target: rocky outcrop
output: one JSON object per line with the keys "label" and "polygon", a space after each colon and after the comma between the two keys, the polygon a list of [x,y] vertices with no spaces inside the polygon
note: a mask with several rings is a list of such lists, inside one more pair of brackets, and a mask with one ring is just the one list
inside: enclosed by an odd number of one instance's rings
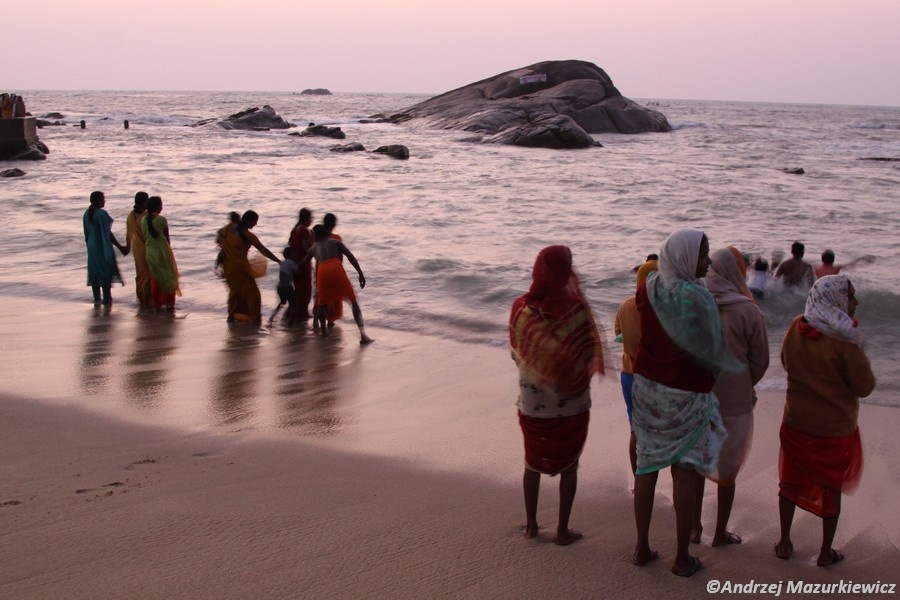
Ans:
{"label": "rocky outcrop", "polygon": [[8,169],[0,171],[0,177],[4,178],[21,177],[26,175],[27,173],[17,168],[11,168],[13,169]]}
{"label": "rocky outcrop", "polygon": [[466,131],[481,134],[484,142],[556,148],[581,148],[595,145],[590,133],[634,133],[671,131],[671,127],[663,113],[640,105],[621,95],[607,74],[594,64],[585,61],[567,60],[541,62],[468,85],[424,101],[390,116],[392,122]]}
{"label": "rocky outcrop", "polygon": [[334,146],[330,148],[330,151],[335,152],[343,153],[361,151],[366,151],[365,147],[359,142],[352,142],[347,144]]}
{"label": "rocky outcrop", "polygon": [[296,127],[295,124],[285,121],[281,116],[277,115],[274,109],[269,105],[265,105],[261,108],[255,107],[239,112],[223,118],[214,118],[201,120],[191,125],[193,127],[215,125],[227,130],[241,130],[264,131],[272,129],[285,129]]}
{"label": "rocky outcrop", "polygon": [[315,88],[313,89],[306,89],[301,92],[301,95],[334,95],[328,89],[322,88]]}
{"label": "rocky outcrop", "polygon": [[409,158],[409,150],[405,145],[395,144],[389,145],[381,146],[372,151],[373,153],[384,154],[398,159],[405,160]]}
{"label": "rocky outcrop", "polygon": [[0,119],[0,160],[44,160],[51,150],[39,139],[36,132],[36,118],[29,116],[25,117]]}
{"label": "rocky outcrop", "polygon": [[293,135],[297,135],[305,137],[310,136],[316,136],[327,137],[335,139],[343,139],[347,136],[340,127],[332,127],[310,123],[306,129]]}

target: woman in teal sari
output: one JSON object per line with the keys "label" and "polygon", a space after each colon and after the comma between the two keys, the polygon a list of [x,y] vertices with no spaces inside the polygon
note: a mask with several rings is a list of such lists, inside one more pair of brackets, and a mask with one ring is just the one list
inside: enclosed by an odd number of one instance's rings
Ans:
{"label": "woman in teal sari", "polygon": [[90,206],[83,215],[83,226],[85,241],[87,249],[87,285],[92,288],[94,303],[112,304],[111,287],[113,282],[124,284],[119,271],[113,246],[119,249],[123,255],[127,254],[127,249],[117,241],[111,230],[113,220],[104,209],[105,203],[105,195],[100,191],[93,191],[90,196]]}
{"label": "woman in teal sari", "polygon": [[146,260],[150,271],[150,285],[151,297],[156,310],[160,311],[163,307],[170,311],[174,310],[175,296],[181,294],[178,282],[178,272],[173,253],[171,248],[168,224],[166,218],[160,214],[163,208],[161,197],[153,196],[148,199],[146,215],[141,219],[141,228],[144,239]]}

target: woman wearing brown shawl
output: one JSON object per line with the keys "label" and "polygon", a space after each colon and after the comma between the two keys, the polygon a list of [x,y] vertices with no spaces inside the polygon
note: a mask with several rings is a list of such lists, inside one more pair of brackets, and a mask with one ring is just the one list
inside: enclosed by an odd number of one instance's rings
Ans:
{"label": "woman wearing brown shawl", "polygon": [[[746,281],[746,263],[739,251],[730,246],[719,250],[711,255],[712,264],[706,278],[706,286],[717,303],[722,329],[728,349],[746,368],[737,373],[720,372],[712,389],[719,402],[720,415],[728,435],[722,447],[716,471],[706,477],[717,483],[717,499],[718,507],[715,532],[711,544],[715,546],[741,543],[741,536],[727,530],[736,490],[735,481],[750,448],[754,426],[753,409],[756,402],[754,387],[762,378],[769,366],[769,348],[764,316],[756,305]],[[700,544],[702,531],[701,518],[705,479],[699,478],[692,541]]]}
{"label": "woman wearing brown shawl", "polygon": [[784,338],[781,355],[788,381],[783,421],[780,432],[781,448],[779,459],[779,509],[781,537],[775,547],[777,558],[789,559],[794,551],[791,536],[792,521],[797,506],[822,518],[822,542],[816,564],[823,567],[843,560],[843,555],[832,547],[841,508],[841,494],[855,490],[861,476],[863,457],[858,425],[859,398],[868,396],[875,388],[875,380],[854,315],[858,303],[853,286],[846,275],[828,275],[817,280],[810,291],[804,313],[793,320]]}
{"label": "woman wearing brown shawl", "polygon": [[519,368],[518,414],[525,445],[525,468],[523,482],[527,522],[524,532],[525,538],[532,539],[538,535],[537,510],[541,474],[560,475],[560,505],[556,544],[568,545],[582,537],[580,533],[567,528],[577,486],[577,466],[588,432],[591,378],[595,372],[603,373],[603,358],[599,335],[589,306],[583,296],[577,276],[572,269],[571,251],[566,246],[549,246],[538,254],[533,270],[533,280],[530,291],[513,302],[509,325],[512,356]]}

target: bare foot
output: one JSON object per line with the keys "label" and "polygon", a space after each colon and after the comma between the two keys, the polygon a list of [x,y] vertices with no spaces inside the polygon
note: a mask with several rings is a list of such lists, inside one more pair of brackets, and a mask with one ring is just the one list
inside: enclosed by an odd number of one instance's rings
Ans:
{"label": "bare foot", "polygon": [[821,567],[825,567],[841,561],[844,559],[844,555],[832,547],[821,551],[816,564]]}
{"label": "bare foot", "polygon": [[639,566],[645,566],[659,558],[659,552],[655,550],[649,550],[645,552],[641,552],[636,550],[631,559],[632,564]]}
{"label": "bare foot", "polygon": [[700,544],[701,542],[701,538],[703,529],[702,526],[697,528],[692,531],[690,539],[691,543]]}
{"label": "bare foot", "polygon": [[360,345],[366,345],[371,343],[375,340],[365,335],[363,335],[360,340]]}
{"label": "bare foot", "polygon": [[778,558],[783,560],[787,560],[791,558],[793,551],[793,546],[791,542],[784,543],[780,542],[775,545],[775,553]]}
{"label": "bare foot", "polygon": [[717,534],[713,539],[711,545],[715,547],[718,546],[738,544],[742,543],[742,538],[738,535],[732,532],[728,532],[726,531],[724,535],[720,536]]}
{"label": "bare foot", "polygon": [[537,537],[538,531],[538,527],[535,523],[535,525],[526,525],[523,529],[523,536],[527,539],[533,539]]}
{"label": "bare foot", "polygon": [[554,542],[556,545],[565,546],[569,545],[577,541],[583,537],[583,534],[573,529],[568,529],[561,533],[558,532],[557,536]]}

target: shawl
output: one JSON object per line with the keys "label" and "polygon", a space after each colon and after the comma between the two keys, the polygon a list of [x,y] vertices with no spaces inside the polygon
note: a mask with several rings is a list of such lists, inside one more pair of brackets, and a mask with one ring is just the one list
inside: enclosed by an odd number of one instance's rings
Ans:
{"label": "shawl", "polygon": [[596,323],[581,290],[578,278],[572,268],[571,250],[564,246],[549,246],[539,253],[533,269],[533,281],[529,292],[518,298],[512,305],[509,326],[511,350],[514,358],[529,379],[538,386],[563,395],[576,395],[587,388],[594,373],[604,373],[603,355]]}
{"label": "shawl", "polygon": [[706,279],[706,287],[719,305],[733,304],[743,302],[754,302],[752,295],[746,283],[746,276],[740,268],[743,262],[739,262],[730,247],[721,249],[711,255],[712,263]]}
{"label": "shawl", "polygon": [[680,229],[672,233],[665,241],[660,252],[659,271],[648,276],[646,286],[649,301],[662,327],[673,342],[715,376],[722,370],[737,373],[746,367],[728,351],[722,331],[716,302],[708,290],[702,286],[696,276],[700,248],[704,233],[698,230]]}
{"label": "shawl", "polygon": [[857,328],[857,322],[848,314],[850,290],[852,285],[848,277],[842,274],[821,277],[815,282],[808,295],[804,315],[805,320],[813,327],[824,334],[842,341],[847,341],[862,347],[863,341],[863,335]]}

